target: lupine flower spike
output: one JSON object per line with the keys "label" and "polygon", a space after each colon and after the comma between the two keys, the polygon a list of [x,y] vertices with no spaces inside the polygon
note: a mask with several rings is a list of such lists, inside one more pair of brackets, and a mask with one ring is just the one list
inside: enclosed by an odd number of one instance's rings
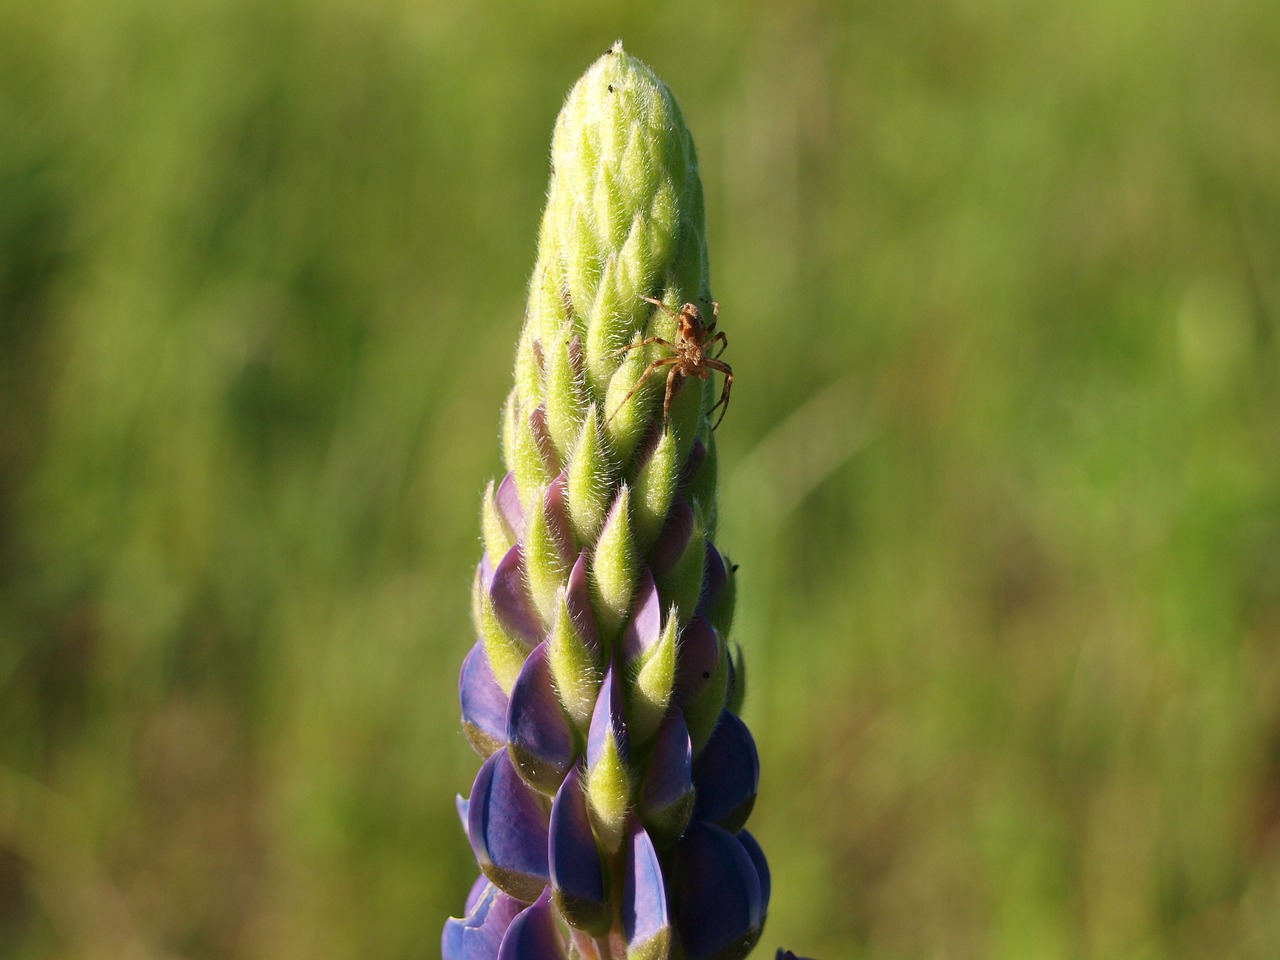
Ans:
{"label": "lupine flower spike", "polygon": [[649,69],[615,45],[575,84],[555,124],[550,185],[511,392],[501,421],[507,475],[487,488],[481,505],[484,551],[474,578],[473,610],[478,640],[462,663],[459,685],[464,730],[484,761],[458,812],[482,873],[466,900],[464,919],[447,920],[442,943],[444,960],[523,960],[558,957],[586,960],[732,960],[746,956],[760,937],[769,904],[770,874],[762,849],[745,828],[757,794],[759,766],[753,738],[736,712],[743,698],[741,656],[729,637],[734,605],[734,572],[716,548],[716,443],[711,413],[727,409],[733,371],[719,358],[727,343],[710,289],[702,194],[693,143],[672,93]]}

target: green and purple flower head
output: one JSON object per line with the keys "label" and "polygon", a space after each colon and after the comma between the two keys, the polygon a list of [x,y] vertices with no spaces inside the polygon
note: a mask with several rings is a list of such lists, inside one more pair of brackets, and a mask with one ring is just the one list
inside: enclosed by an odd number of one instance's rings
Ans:
{"label": "green and purple flower head", "polygon": [[663,343],[623,349],[647,337],[676,341],[680,306],[711,301],[702,194],[694,146],[673,95],[651,70],[615,45],[590,68],[570,93],[555,126],[550,184],[515,373],[501,423],[507,475],[486,490],[482,507],[484,550],[473,586],[473,613],[479,639],[463,662],[459,685],[464,730],[484,761],[459,814],[481,870],[461,919],[448,920],[443,935],[443,960],[554,958],[732,960],[746,955],[760,937],[770,899],[770,875],[762,849],[744,827],[758,791],[759,765],[753,738],[739,716],[744,677],[739,651],[729,638],[734,606],[733,569],[715,547],[717,459],[711,422],[713,381],[676,374],[669,415],[662,410],[669,367],[638,386],[650,364],[671,353]]}

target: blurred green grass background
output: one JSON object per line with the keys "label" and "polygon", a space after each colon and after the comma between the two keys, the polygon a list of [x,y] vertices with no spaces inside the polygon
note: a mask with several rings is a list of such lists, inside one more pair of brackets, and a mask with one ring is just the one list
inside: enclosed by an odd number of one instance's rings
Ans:
{"label": "blurred green grass background", "polygon": [[602,5],[380,0],[4,1],[0,9],[0,957],[327,958],[437,956],[441,921],[459,910],[474,869],[452,808],[479,765],[458,731],[455,676],[471,637],[467,605],[482,484],[500,470],[498,432],[545,185],[552,120],[575,77],[618,36],[676,90],[701,153],[714,281],[738,383],[721,432],[722,545],[741,566],[738,630],[751,670],[746,714],[762,751],[763,793],[751,824],[773,863],[774,901],[761,955],[780,943],[821,958],[1260,958],[1280,955],[1280,7],[1270,0],[997,2]]}

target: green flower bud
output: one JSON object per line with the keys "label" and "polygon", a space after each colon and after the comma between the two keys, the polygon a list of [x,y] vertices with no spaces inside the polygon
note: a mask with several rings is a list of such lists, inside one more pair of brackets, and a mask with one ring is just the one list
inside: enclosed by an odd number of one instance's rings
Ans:
{"label": "green flower bud", "polygon": [[580,375],[581,351],[580,340],[574,335],[571,324],[566,323],[557,333],[544,341],[546,374],[545,399],[548,431],[560,458],[565,460],[580,432],[584,410],[584,386]]}
{"label": "green flower bud", "polygon": [[555,474],[549,461],[550,451],[546,449],[545,430],[545,412],[539,407],[528,410],[520,403],[513,418],[514,446],[514,460],[510,465],[515,475],[522,503],[527,514],[536,513],[545,486]]}
{"label": "green flower bud", "polygon": [[684,705],[685,716],[695,755],[699,752],[709,739],[725,706],[728,689],[728,666],[726,645],[720,642],[717,664],[710,677],[695,697]]}
{"label": "green flower bud", "polygon": [[508,394],[503,408],[501,425],[502,429],[502,445],[504,462],[509,466],[515,463],[517,446],[516,439],[518,430],[520,405],[517,391],[514,387]]}
{"label": "green flower bud", "polygon": [[[669,427],[677,439],[677,460],[682,464],[689,454],[695,439],[700,435],[709,436],[712,432],[707,426],[706,415],[709,405],[707,398],[709,382],[687,376],[673,395],[669,418]],[[661,376],[665,390],[667,376]],[[715,441],[706,441],[710,447]],[[658,372],[665,375],[666,368]]]}
{"label": "green flower bud", "polygon": [[585,365],[589,384],[597,396],[605,391],[618,364],[616,351],[628,343],[644,312],[644,303],[637,298],[635,302],[624,302],[618,289],[616,257],[612,255],[605,265],[596,301],[590,318],[585,345]]}
{"label": "green flower bud", "polygon": [[620,848],[628,816],[630,793],[630,782],[626,764],[616,744],[610,739],[606,744],[601,755],[587,775],[586,791],[597,836],[602,846],[612,854]]}
{"label": "green flower bud", "polygon": [[541,402],[541,394],[540,383],[542,375],[543,362],[540,343],[536,337],[532,328],[527,326],[521,338],[517,353],[516,372],[516,386],[522,406],[527,410],[534,408]]}
{"label": "green flower bud", "polygon": [[586,793],[597,837],[604,848],[611,853],[616,853],[620,846],[629,815],[631,785],[629,768],[630,740],[622,704],[621,674],[611,665],[604,676],[594,709],[588,733],[585,753],[587,766]]}
{"label": "green flower bud", "polygon": [[565,559],[562,546],[551,526],[545,505],[540,503],[533,511],[529,521],[525,542],[525,561],[531,599],[544,623],[551,621],[556,609],[556,594],[562,587],[568,574],[568,564]]}
{"label": "green flower bud", "polygon": [[503,627],[496,614],[489,596],[482,588],[477,577],[473,598],[473,606],[479,609],[477,631],[481,638],[495,678],[504,692],[509,695],[530,648],[518,638],[513,636]]}
{"label": "green flower bud", "polygon": [[725,556],[726,581],[724,590],[708,612],[708,618],[714,627],[722,633],[727,635],[732,627],[736,604],[736,566]]}
{"label": "green flower bud", "polygon": [[677,659],[677,640],[678,620],[676,608],[672,607],[660,638],[636,671],[631,689],[630,712],[631,732],[634,742],[644,742],[653,734],[666,711],[673,692]]}
{"label": "green flower bud", "polygon": [[605,519],[613,487],[613,477],[597,409],[592,405],[587,412],[569,463],[568,490],[568,508],[574,535],[583,544],[593,541]]}
{"label": "green flower bud", "polygon": [[641,554],[646,555],[661,530],[673,500],[680,476],[681,462],[677,455],[675,434],[669,430],[663,432],[652,454],[642,465],[634,483],[633,520],[636,538]]}
{"label": "green flower bud", "polygon": [[713,432],[708,432],[704,438],[707,453],[698,470],[690,480],[685,496],[695,507],[702,527],[708,537],[714,539],[716,530],[716,516],[718,468],[716,445]]}
{"label": "green flower bud", "polygon": [[660,579],[658,584],[663,597],[677,609],[681,623],[686,622],[692,616],[702,588],[706,556],[706,538],[696,523],[694,529],[685,548],[676,564]]}
{"label": "green flower bud", "polygon": [[516,531],[512,531],[498,509],[495,497],[495,484],[491,480],[486,489],[482,502],[482,531],[486,554],[495,561],[503,556],[516,541]]}
{"label": "green flower bud", "polygon": [[643,349],[629,350],[623,362],[611,379],[606,395],[605,408],[608,412],[606,430],[612,446],[624,462],[629,461],[652,424],[654,410],[658,399],[653,392],[660,378],[650,376],[647,381],[643,379],[647,364]]}
{"label": "green flower bud", "polygon": [[624,483],[618,492],[600,535],[592,562],[592,572],[595,589],[596,617],[603,637],[610,638],[616,635],[630,612],[638,568],[634,539],[631,530],[629,489]]}
{"label": "green flower bud", "polygon": [[553,267],[561,259],[555,255],[555,237],[544,230],[543,241],[547,255],[540,259],[530,285],[529,320],[526,329],[531,329],[537,337],[549,342],[568,326],[571,337],[577,333],[581,324],[576,324],[568,292],[564,285],[563,277]]}
{"label": "green flower bud", "polygon": [[549,662],[557,694],[569,717],[580,730],[585,730],[590,721],[600,683],[600,674],[595,654],[574,623],[567,605],[565,589],[558,591],[556,612],[549,638]]}

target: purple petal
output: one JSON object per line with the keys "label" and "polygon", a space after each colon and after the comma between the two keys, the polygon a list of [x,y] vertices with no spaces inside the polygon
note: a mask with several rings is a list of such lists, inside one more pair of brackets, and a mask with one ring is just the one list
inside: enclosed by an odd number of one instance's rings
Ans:
{"label": "purple petal", "polygon": [[466,914],[470,915],[479,901],[486,891],[491,886],[490,882],[482,873],[473,884],[466,901]]}
{"label": "purple petal", "polygon": [[694,529],[694,514],[688,503],[679,499],[672,506],[662,529],[650,553],[649,561],[655,576],[662,577],[673,567],[683,554]]}
{"label": "purple petal", "polygon": [[567,468],[560,472],[548,487],[544,499],[544,507],[549,527],[560,550],[560,560],[566,567],[573,558],[572,552],[574,540],[567,502],[567,480],[568,474]]}
{"label": "purple petal", "polygon": [[575,760],[573,732],[553,686],[547,655],[547,645],[545,641],[536,646],[526,660],[513,686],[505,725],[512,758],[520,774],[528,784],[551,795],[560,785]]}
{"label": "purple petal", "polygon": [[677,672],[675,685],[677,697],[681,703],[688,703],[699,693],[718,668],[720,659],[717,635],[706,617],[699,616],[692,619],[682,633],[678,650]]}
{"label": "purple petal", "polygon": [[575,766],[565,779],[553,802],[550,821],[549,838],[550,877],[555,903],[567,921],[575,927],[599,935],[608,930],[611,922],[611,909],[605,885],[605,875],[600,852],[592,831],[584,788],[582,766]]}
{"label": "purple petal", "polygon": [[522,903],[490,884],[486,884],[473,902],[469,899],[469,907],[466,919],[449,918],[445,925],[442,938],[442,960],[493,960],[505,935],[526,904]]}
{"label": "purple petal", "polygon": [[611,738],[624,762],[629,759],[630,747],[624,711],[620,672],[611,663],[606,671],[594,709],[588,735],[587,750],[588,768],[594,767],[604,752],[607,741]]}
{"label": "purple petal", "polygon": [[697,819],[713,822],[731,832],[737,832],[745,823],[754,805],[758,789],[760,769],[757,750],[749,730],[740,718],[726,710],[722,712],[714,731],[693,765],[693,774],[696,791],[694,815]]}
{"label": "purple petal", "polygon": [[566,591],[566,606],[581,639],[597,653],[600,647],[598,630],[591,604],[590,591],[590,564],[587,552],[583,551],[579,555],[570,573]]}
{"label": "purple petal", "polygon": [[623,655],[628,660],[634,660],[655,645],[661,637],[662,625],[662,603],[653,576],[647,568],[642,567],[636,586],[636,599],[623,635],[622,646]]}
{"label": "purple petal", "polygon": [[692,745],[682,711],[673,704],[669,708],[658,727],[654,740],[653,750],[640,792],[640,808],[646,823],[659,838],[674,839],[682,833],[689,819],[694,800],[694,791],[692,777]]}
{"label": "purple petal", "polygon": [[495,502],[499,515],[505,523],[514,541],[523,539],[525,531],[525,516],[514,474],[509,471],[495,490]]}
{"label": "purple petal", "polygon": [[490,596],[497,618],[507,630],[532,646],[542,640],[545,630],[530,597],[525,574],[522,547],[518,542],[504,556],[495,569],[490,589]]}
{"label": "purple petal", "polygon": [[705,613],[711,610],[722,596],[727,585],[727,573],[723,559],[709,539],[706,544],[706,559],[704,567],[704,577],[699,600],[696,609],[698,613]]}
{"label": "purple petal", "polygon": [[506,738],[508,699],[495,679],[483,644],[477,643],[464,659],[459,678],[459,696],[461,704],[463,728],[471,744],[482,757],[486,757],[505,744]]}
{"label": "purple petal", "polygon": [[562,960],[566,957],[565,946],[558,927],[548,891],[544,891],[534,903],[520,914],[510,925],[497,953],[497,960]]}
{"label": "purple petal", "polygon": [[751,856],[740,841],[721,827],[695,820],[676,849],[676,885],[674,901],[675,913],[687,960],[709,960],[716,957],[742,957],[758,937],[764,919],[761,883]]}
{"label": "purple petal", "polygon": [[480,867],[490,880],[508,894],[526,902],[534,900],[548,881],[547,839],[548,833],[547,815],[536,793],[520,777],[511,762],[508,751],[497,751],[485,762],[477,776],[469,803],[468,832],[472,847]]}
{"label": "purple petal", "polygon": [[762,917],[767,915],[771,892],[771,876],[767,861],[761,847],[750,832],[744,829],[736,834],[737,839],[743,845],[755,866],[760,883],[762,900]]}
{"label": "purple petal", "polygon": [[658,855],[649,835],[634,819],[629,829],[622,906],[623,931],[628,945],[627,956],[667,956],[671,937],[671,926],[664,879]]}

